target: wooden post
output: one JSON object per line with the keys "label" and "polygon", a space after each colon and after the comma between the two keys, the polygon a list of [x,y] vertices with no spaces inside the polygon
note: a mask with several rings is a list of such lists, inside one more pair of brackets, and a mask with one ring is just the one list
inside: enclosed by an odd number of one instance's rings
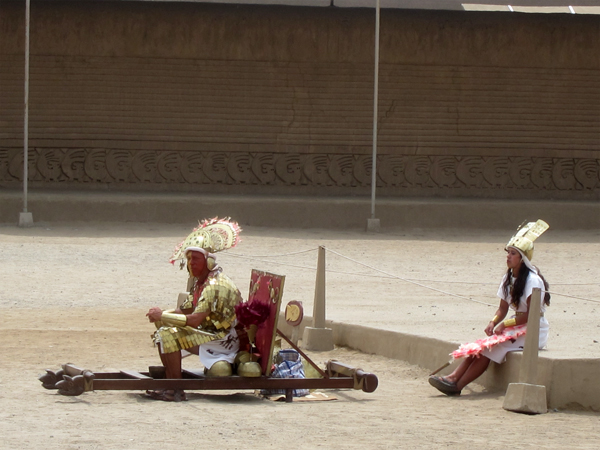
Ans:
{"label": "wooden post", "polygon": [[539,327],[541,303],[541,288],[534,288],[531,296],[524,350],[519,375],[519,383],[511,383],[508,387],[503,404],[503,408],[510,411],[531,414],[539,414],[547,412],[546,388],[542,385],[536,385],[539,342]]}
{"label": "wooden post", "polygon": [[318,250],[318,257],[315,290],[313,309],[313,328],[325,328],[325,314],[326,316],[325,307],[325,247],[320,246]]}
{"label": "wooden post", "polygon": [[541,290],[535,287],[531,296],[527,326],[527,331],[525,339],[525,345],[520,369],[519,378],[519,383],[535,384],[537,380],[537,367],[539,347],[539,329],[541,302]]}
{"label": "wooden post", "polygon": [[303,338],[303,345],[307,350],[324,351],[333,350],[334,346],[333,341],[333,330],[325,327],[326,323],[325,312],[326,308],[325,293],[325,248],[320,245],[318,253],[318,258],[313,311],[313,327],[305,327]]}

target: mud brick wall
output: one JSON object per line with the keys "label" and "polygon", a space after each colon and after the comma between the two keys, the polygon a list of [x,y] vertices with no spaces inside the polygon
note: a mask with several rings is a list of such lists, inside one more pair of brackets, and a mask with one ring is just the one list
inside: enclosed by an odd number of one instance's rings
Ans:
{"label": "mud brick wall", "polygon": [[[29,187],[37,188],[327,195],[369,195],[372,151],[374,10],[176,3],[67,1],[33,2],[31,9],[29,144]],[[382,196],[600,199],[600,16],[400,10],[382,10],[377,191]],[[14,189],[22,185],[23,163],[24,2],[6,0],[0,3],[0,187]]]}

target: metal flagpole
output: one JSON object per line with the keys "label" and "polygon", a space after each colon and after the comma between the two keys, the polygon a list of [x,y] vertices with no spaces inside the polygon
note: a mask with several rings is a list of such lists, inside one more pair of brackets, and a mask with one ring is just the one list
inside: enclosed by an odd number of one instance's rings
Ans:
{"label": "metal flagpole", "polygon": [[378,99],[378,85],[379,63],[379,48],[380,26],[380,0],[376,0],[376,14],[375,47],[374,88],[373,130],[372,172],[371,191],[371,217],[367,222],[367,231],[378,232],[380,227],[380,220],[375,218],[376,181],[377,179],[377,145]]}
{"label": "metal flagpole", "polygon": [[28,113],[29,91],[29,55],[30,21],[30,0],[26,0],[25,55],[24,95],[24,158],[23,181],[23,212],[20,213],[19,220],[19,226],[24,227],[33,225],[33,221],[32,214],[27,211],[28,165]]}

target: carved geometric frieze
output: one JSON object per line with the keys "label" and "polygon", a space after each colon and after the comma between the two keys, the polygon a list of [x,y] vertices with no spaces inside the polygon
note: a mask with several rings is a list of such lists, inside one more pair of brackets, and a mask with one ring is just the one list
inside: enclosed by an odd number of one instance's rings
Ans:
{"label": "carved geometric frieze", "polygon": [[106,150],[102,149],[93,149],[86,153],[84,164],[84,171],[91,181],[100,182],[104,182],[108,181],[109,176],[106,165],[107,158],[106,155]]}
{"label": "carved geometric frieze", "polygon": [[509,169],[508,173],[511,181],[517,188],[524,189],[532,187],[532,178],[533,162],[531,158],[523,157],[518,157],[509,159],[508,165]]}
{"label": "carved geometric frieze", "polygon": [[36,164],[37,170],[44,179],[50,181],[59,181],[62,173],[61,163],[62,157],[62,153],[59,149],[51,148],[40,150]]}
{"label": "carved geometric frieze", "polygon": [[[396,187],[404,185],[406,179],[405,175],[406,169],[406,163],[407,157],[391,155],[386,155],[386,158],[378,158],[377,170],[380,179],[384,185]],[[378,163],[380,159],[382,163]]]}
{"label": "carved geometric frieze", "polygon": [[306,159],[297,153],[290,153],[288,154],[281,154],[276,158],[272,155],[274,163],[274,174],[275,176],[273,182],[278,178],[285,185],[292,185],[290,186],[300,185],[303,178],[303,167]]}
{"label": "carved geometric frieze", "polygon": [[470,156],[461,159],[458,163],[457,170],[457,177],[466,187],[473,188],[481,186],[483,179],[483,167],[484,163],[483,159],[477,156]]}
{"label": "carved geometric frieze", "polygon": [[176,152],[162,152],[157,159],[157,172],[164,181],[168,183],[172,183],[181,182],[183,179],[180,169],[182,159],[180,153]]}
{"label": "carved geometric frieze", "polygon": [[226,153],[211,153],[213,152],[204,155],[203,171],[206,176],[209,183],[221,184],[225,184],[227,179],[228,159]]}
{"label": "carved geometric frieze", "polygon": [[263,153],[261,154],[257,154],[253,157],[251,168],[253,174],[258,182],[259,185],[270,185],[274,184],[277,177],[274,162],[274,155],[271,153]]}
{"label": "carved geometric frieze", "polygon": [[420,187],[427,187],[431,179],[432,160],[428,156],[415,156],[413,157],[407,157],[406,159],[404,176],[409,186]]}
{"label": "carved geometric frieze", "polygon": [[539,158],[533,158],[532,161],[533,163],[531,173],[531,180],[535,187],[542,189],[552,189],[553,185],[553,158],[548,158],[541,157]]}
{"label": "carved geometric frieze", "polygon": [[[371,186],[372,160],[369,154],[331,153],[307,153],[239,152],[151,150],[34,148],[29,151],[28,160],[29,180],[46,183],[98,183],[183,185],[214,184],[231,185],[335,187],[352,193],[352,188]],[[393,189],[409,188],[422,190],[441,189],[486,190],[490,189],[571,191],[600,189],[600,160],[588,158],[517,157],[465,155],[405,155],[383,154],[377,158],[377,186]],[[0,148],[0,181],[21,181],[23,172],[23,150],[12,148]]]}
{"label": "carved geometric frieze", "polygon": [[600,166],[597,160],[589,159],[580,159],[575,161],[573,172],[576,180],[586,189],[594,189],[598,184],[600,177]]}
{"label": "carved geometric frieze", "polygon": [[9,157],[9,150],[5,148],[0,148],[0,180],[6,180],[8,177],[8,170],[10,158]]}
{"label": "carved geometric frieze", "polygon": [[332,155],[329,160],[329,174],[335,186],[341,186],[345,187],[353,185],[355,160],[354,155]]}
{"label": "carved geometric frieze", "polygon": [[228,156],[226,165],[228,173],[237,184],[250,184],[256,177],[252,170],[253,157],[248,153],[235,153]]}
{"label": "carved geometric frieze", "polygon": [[106,157],[106,169],[109,176],[116,181],[122,182],[130,180],[131,172],[133,157],[129,150],[116,149],[115,150],[107,152]]}
{"label": "carved geometric frieze", "polygon": [[308,182],[305,184],[320,186],[333,185],[333,181],[329,173],[329,155],[325,154],[310,154],[304,162],[303,172],[306,177]]}
{"label": "carved geometric frieze", "polygon": [[158,171],[157,164],[157,153],[154,151],[140,151],[135,153],[132,163],[132,171],[137,181],[144,182],[157,182]]}
{"label": "carved geometric frieze", "polygon": [[86,181],[85,174],[85,160],[88,152],[84,149],[68,149],[63,153],[63,157],[61,163],[63,174],[67,181],[76,181],[81,182]]}
{"label": "carved geometric frieze", "polygon": [[439,156],[437,159],[431,170],[431,177],[433,182],[439,187],[448,188],[456,186],[457,180],[457,161],[455,157],[449,156]]}

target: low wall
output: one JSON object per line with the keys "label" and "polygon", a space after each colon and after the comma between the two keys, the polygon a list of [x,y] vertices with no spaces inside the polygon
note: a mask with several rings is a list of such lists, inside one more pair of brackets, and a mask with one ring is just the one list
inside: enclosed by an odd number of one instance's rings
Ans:
{"label": "low wall", "polygon": [[[328,322],[327,327],[332,328],[335,345],[349,347],[363,352],[405,361],[432,371],[437,369],[450,359],[449,354],[458,348],[458,344],[425,337],[349,324]],[[546,386],[547,403],[548,409],[584,409],[600,411],[600,378],[596,375],[600,369],[600,359],[554,359],[543,356],[538,356],[538,384]],[[522,352],[508,353],[506,362],[500,365],[492,363],[484,375],[475,382],[489,389],[506,391],[508,384],[519,382],[519,374]],[[291,335],[291,329],[282,318],[280,328],[285,332]],[[302,327],[312,323],[312,318],[305,316]],[[448,369],[441,373],[448,373]]]}
{"label": "low wall", "polygon": [[[32,212],[34,222],[124,222],[195,223],[199,217],[234,217],[241,225],[290,228],[365,229],[371,210],[371,198],[278,196],[243,196],[140,193],[58,192],[36,192],[28,193],[28,211]],[[589,230],[600,229],[600,202],[535,201],[464,199],[381,199],[376,201],[376,217],[380,219],[381,228],[429,229],[444,228],[479,229],[512,229],[526,217],[531,218],[543,217],[555,230]],[[23,193],[16,191],[4,191],[0,189],[0,223],[17,223],[23,207]]]}

